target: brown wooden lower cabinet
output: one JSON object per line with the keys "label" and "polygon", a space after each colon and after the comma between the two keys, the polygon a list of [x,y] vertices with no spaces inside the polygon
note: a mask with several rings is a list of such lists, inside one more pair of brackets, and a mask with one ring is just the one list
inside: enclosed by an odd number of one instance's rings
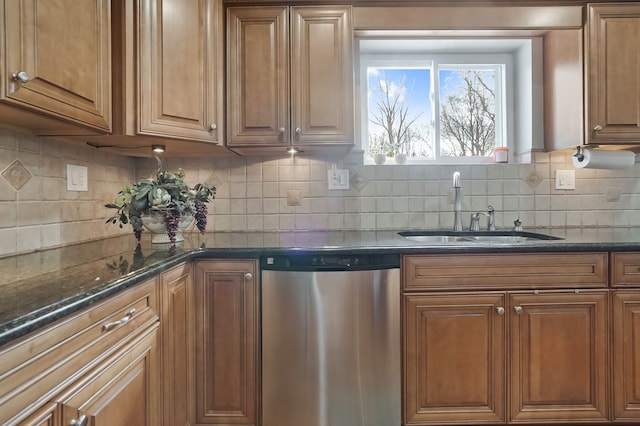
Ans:
{"label": "brown wooden lower cabinet", "polygon": [[505,297],[504,293],[473,294],[437,294],[408,295],[404,297],[404,331],[405,349],[404,408],[406,425],[419,425],[428,424],[505,422],[505,322],[504,317]]}
{"label": "brown wooden lower cabinet", "polygon": [[57,426],[58,423],[57,420],[59,416],[58,404],[54,402],[49,402],[37,410],[33,411],[30,416],[21,423],[22,425],[35,426]]}
{"label": "brown wooden lower cabinet", "polygon": [[83,416],[87,416],[87,425],[158,425],[161,421],[161,414],[158,388],[160,384],[158,372],[158,347],[157,343],[158,323],[152,329],[129,344],[92,372],[85,378],[56,400],[60,403],[62,425],[83,424],[79,421]]}
{"label": "brown wooden lower cabinet", "polygon": [[189,261],[160,274],[161,299],[160,320],[162,335],[161,349],[162,353],[162,363],[163,425],[168,426],[191,426],[195,424],[195,371],[194,330],[195,326],[194,313],[195,300],[192,276],[192,265]]}
{"label": "brown wooden lower cabinet", "polygon": [[530,421],[552,423],[568,421],[577,422],[607,421],[609,417],[608,398],[609,363],[608,359],[609,343],[609,323],[608,290],[596,291],[527,293],[510,295],[509,333],[510,345],[510,422]]}
{"label": "brown wooden lower cabinet", "polygon": [[640,425],[640,289],[634,290],[622,290],[613,292],[613,381],[613,402],[614,420],[619,421],[633,422]]}
{"label": "brown wooden lower cabinet", "polygon": [[535,292],[438,292],[404,295],[404,420],[406,425],[531,423],[545,424],[591,422],[607,422],[609,418],[608,401],[609,359],[609,325],[608,290],[591,290],[579,292],[548,291]]}
{"label": "brown wooden lower cabinet", "polygon": [[224,259],[226,260],[202,260],[195,263],[195,304],[196,398],[196,424],[239,425],[257,425],[259,420],[259,373],[258,352],[259,348],[258,265],[256,260]]}
{"label": "brown wooden lower cabinet", "polygon": [[154,277],[56,322],[0,349],[0,425],[38,425],[65,426],[85,415],[89,425],[122,425],[129,424],[155,426],[161,424],[160,393],[160,356],[158,340],[159,327],[158,304],[158,281]]}

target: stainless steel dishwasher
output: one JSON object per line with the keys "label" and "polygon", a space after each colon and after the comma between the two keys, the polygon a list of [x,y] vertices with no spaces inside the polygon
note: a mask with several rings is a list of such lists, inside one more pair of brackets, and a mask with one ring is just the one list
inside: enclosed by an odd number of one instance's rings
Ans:
{"label": "stainless steel dishwasher", "polygon": [[262,347],[262,426],[401,426],[400,300],[399,256],[386,254],[332,255],[295,255],[267,256],[261,259]]}

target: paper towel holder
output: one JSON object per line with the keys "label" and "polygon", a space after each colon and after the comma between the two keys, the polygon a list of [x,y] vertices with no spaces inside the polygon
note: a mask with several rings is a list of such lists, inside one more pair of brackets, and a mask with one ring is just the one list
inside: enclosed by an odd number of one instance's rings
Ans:
{"label": "paper towel holder", "polygon": [[[581,150],[581,148],[583,149],[587,149],[580,146],[577,146],[576,148],[576,152],[573,156],[577,158],[579,162],[585,161],[584,160],[584,155]],[[599,145],[590,145],[591,148],[595,148],[595,149],[599,148]]]}
{"label": "paper towel holder", "polygon": [[578,160],[578,161],[582,162],[584,159],[584,154],[582,154],[580,145],[576,147],[576,152],[573,156],[577,158]]}
{"label": "paper towel holder", "polygon": [[[576,151],[573,156],[577,158],[579,162],[584,160],[584,155],[582,150],[587,149],[587,148],[580,146],[576,146]],[[596,144],[592,145],[590,143],[589,148],[596,149],[596,150],[600,148],[600,147],[601,146]]]}

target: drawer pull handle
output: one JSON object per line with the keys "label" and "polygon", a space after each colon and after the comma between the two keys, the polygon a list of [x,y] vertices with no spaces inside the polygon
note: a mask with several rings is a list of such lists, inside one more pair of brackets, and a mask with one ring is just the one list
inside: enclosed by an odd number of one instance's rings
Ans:
{"label": "drawer pull handle", "polygon": [[131,320],[131,319],[136,311],[133,307],[124,317],[119,320],[111,322],[108,322],[103,325],[103,329],[104,331],[108,331]]}
{"label": "drawer pull handle", "polygon": [[81,415],[78,419],[74,419],[69,422],[69,426],[86,426],[88,422],[88,417],[85,415]]}

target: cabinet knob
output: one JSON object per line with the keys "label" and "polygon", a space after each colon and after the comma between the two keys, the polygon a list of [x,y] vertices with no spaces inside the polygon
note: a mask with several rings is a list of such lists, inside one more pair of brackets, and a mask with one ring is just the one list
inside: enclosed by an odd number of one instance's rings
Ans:
{"label": "cabinet knob", "polygon": [[593,127],[593,130],[597,132],[601,130],[602,130],[602,126],[601,125],[597,125]]}
{"label": "cabinet knob", "polygon": [[24,83],[30,82],[29,81],[30,79],[28,74],[24,71],[20,71],[16,73],[13,73],[12,75],[12,79],[19,82]]}
{"label": "cabinet knob", "polygon": [[295,132],[295,134],[299,136],[301,133],[301,129],[300,127],[296,127]]}
{"label": "cabinet knob", "polygon": [[248,281],[252,280],[253,276],[252,273],[245,273],[245,279]]}
{"label": "cabinet knob", "polygon": [[216,123],[212,123],[210,126],[210,130],[216,130],[217,128],[217,127]]}
{"label": "cabinet knob", "polygon": [[521,314],[523,310],[524,309],[520,306],[516,306],[515,305],[514,310],[516,314]]}
{"label": "cabinet knob", "polygon": [[88,422],[88,417],[85,415],[81,415],[78,419],[74,419],[69,422],[69,426],[86,426]]}
{"label": "cabinet knob", "polygon": [[278,130],[281,135],[284,135],[286,133],[286,129],[284,127],[280,127],[279,130]]}
{"label": "cabinet knob", "polygon": [[496,310],[497,314],[502,315],[505,313],[505,308],[503,307],[497,307]]}

